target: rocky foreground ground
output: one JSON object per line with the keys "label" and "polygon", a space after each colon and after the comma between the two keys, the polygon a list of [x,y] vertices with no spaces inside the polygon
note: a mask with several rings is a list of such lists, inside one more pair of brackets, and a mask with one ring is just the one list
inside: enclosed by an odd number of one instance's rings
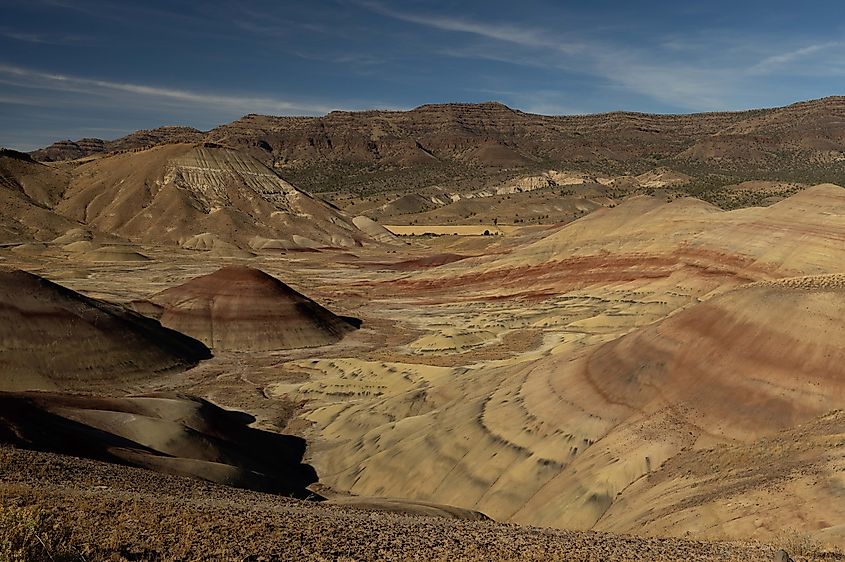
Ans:
{"label": "rocky foreground ground", "polygon": [[[793,560],[841,560],[845,557],[784,537],[785,544],[703,542],[533,528],[482,521],[470,521],[347,508],[239,490],[182,477],[162,475],[148,471],[49,454],[4,448],[0,450],[0,559],[69,561],[144,560],[527,560],[618,561],[626,560],[751,561],[775,560],[781,547],[791,547]],[[794,551],[805,549],[803,556]]]}

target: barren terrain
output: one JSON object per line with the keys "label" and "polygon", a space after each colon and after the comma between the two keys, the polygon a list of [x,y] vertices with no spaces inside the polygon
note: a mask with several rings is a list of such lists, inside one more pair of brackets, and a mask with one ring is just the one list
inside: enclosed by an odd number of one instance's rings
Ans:
{"label": "barren terrain", "polygon": [[[624,114],[554,120],[486,105],[418,108],[414,138],[440,139],[459,116],[468,125],[458,140],[407,145],[409,115],[330,114],[323,120],[359,132],[380,123],[378,167],[394,155],[401,172],[444,158],[498,170],[477,186],[428,187],[362,196],[348,190],[318,197],[287,181],[316,162],[370,154],[369,144],[306,143],[314,121],[251,116],[201,137],[193,130],[147,131],[126,142],[45,164],[9,150],[0,155],[0,314],[6,323],[0,328],[0,520],[9,539],[0,548],[31,548],[32,556],[74,559],[374,559],[771,560],[782,547],[796,558],[839,560],[845,543],[845,330],[845,188],[774,179],[735,181],[695,199],[696,171],[655,161],[635,171],[609,164],[606,171],[532,165],[574,127],[601,139],[633,126],[615,154],[639,158],[643,131],[667,129],[680,118]],[[723,158],[733,139],[768,131],[785,147],[809,149],[784,113],[822,121],[838,115],[841,100],[832,99],[759,112],[692,116],[658,139],[676,159]],[[513,142],[490,141],[498,119],[513,124]],[[74,147],[35,154],[53,161]],[[257,127],[270,148],[254,143]],[[482,143],[472,129],[489,130]]]}
{"label": "barren terrain", "polygon": [[[479,521],[446,512],[427,513],[374,511],[249,492],[187,479],[55,455],[0,449],[0,519],[7,528],[14,523],[33,531],[23,541],[30,560],[49,560],[44,548],[50,548],[55,560],[253,560],[376,561],[447,560],[470,561],[494,560],[651,561],[771,561],[780,547],[750,542],[717,542],[624,536],[598,532],[561,531]],[[796,560],[820,561],[838,559],[822,550],[808,556],[796,556]],[[782,545],[802,545],[797,539],[785,536]],[[0,549],[7,546],[0,538]]]}

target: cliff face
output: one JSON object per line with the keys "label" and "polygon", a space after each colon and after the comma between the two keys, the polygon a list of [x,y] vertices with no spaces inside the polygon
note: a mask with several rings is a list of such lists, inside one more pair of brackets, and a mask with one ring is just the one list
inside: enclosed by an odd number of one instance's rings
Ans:
{"label": "cliff face", "polygon": [[[542,160],[568,162],[606,160],[628,162],[646,158],[719,159],[738,160],[746,159],[750,150],[760,150],[764,157],[784,152],[795,157],[811,158],[827,151],[845,149],[845,98],[839,97],[801,103],[782,108],[733,113],[716,113],[685,115],[654,115],[622,112],[581,116],[544,116],[525,113],[497,103],[425,105],[409,111],[332,112],[324,117],[308,118],[286,118],[252,115],[213,130],[207,135],[209,140],[251,149],[262,159],[271,159],[278,165],[310,165],[317,161],[346,161],[382,164],[386,166],[427,164],[434,160],[454,160],[495,167],[510,167]],[[707,146],[720,145],[720,150],[710,154]]]}
{"label": "cliff face", "polygon": [[749,165],[772,173],[810,166],[839,166],[845,159],[845,96],[792,104],[788,107],[730,113],[708,113],[684,115],[657,115],[621,112],[579,116],[546,116],[525,113],[497,103],[424,105],[409,111],[332,112],[322,117],[277,117],[251,114],[205,133],[185,127],[166,127],[137,133],[109,142],[93,139],[63,141],[32,153],[37,160],[69,159],[103,152],[127,150],[177,142],[212,142],[241,150],[270,166],[287,169],[304,188],[318,189],[329,180],[339,185],[353,180],[365,183],[372,180],[348,177],[365,170],[393,174],[399,169],[426,170],[425,183],[447,182],[467,167],[496,171],[552,164],[614,164],[640,173],[645,163],[678,162],[688,166],[707,166],[710,173],[724,169],[740,170]]}
{"label": "cliff face", "polygon": [[47,147],[36,150],[29,154],[36,160],[44,162],[76,159],[96,154],[107,152],[106,145],[106,141],[96,138],[84,138],[76,141],[66,140],[58,141]]}
{"label": "cliff face", "polygon": [[442,160],[454,159],[483,165],[508,167],[543,160],[570,160],[604,158],[626,160],[657,153],[667,156],[676,154],[689,146],[698,138],[713,134],[740,121],[745,114],[707,114],[688,116],[667,116],[624,113],[583,116],[544,116],[524,113],[497,103],[426,105],[407,112],[333,112],[321,118],[280,118],[250,115],[233,123],[216,128],[209,133],[209,140],[226,144],[245,145],[263,150],[266,157],[285,165],[300,165],[318,159],[412,165],[433,159]]}
{"label": "cliff face", "polygon": [[150,130],[143,130],[137,131],[127,136],[108,143],[107,147],[109,151],[121,151],[146,148],[162,144],[201,142],[206,134],[194,128],[178,126],[165,126]]}
{"label": "cliff face", "polygon": [[124,137],[111,141],[94,138],[86,138],[75,141],[67,140],[59,141],[49,146],[29,153],[33,158],[42,162],[53,161],[72,160],[97,154],[147,148],[163,144],[190,142],[198,142],[202,140],[205,134],[199,130],[187,127],[173,126],[165,126],[156,129],[136,131]]}

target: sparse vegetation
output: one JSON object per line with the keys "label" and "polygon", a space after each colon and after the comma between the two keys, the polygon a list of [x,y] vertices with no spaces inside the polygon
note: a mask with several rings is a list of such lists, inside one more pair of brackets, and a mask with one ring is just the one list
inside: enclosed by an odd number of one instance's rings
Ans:
{"label": "sparse vegetation", "polygon": [[[0,483],[0,562],[76,562],[196,560],[459,560],[463,561],[504,560],[540,561],[554,559],[578,561],[636,559],[644,553],[656,560],[766,560],[771,548],[764,545],[646,538],[594,532],[564,531],[498,524],[493,522],[370,511],[307,502],[241,490],[136,469],[70,458],[60,460],[55,455],[15,450],[13,459],[19,484]],[[92,486],[92,482],[107,482],[108,486]],[[537,462],[553,467],[545,458]]]}
{"label": "sparse vegetation", "polygon": [[0,562],[60,562],[85,560],[81,556],[67,550],[69,535],[58,523],[45,516],[40,507],[36,505],[17,505],[9,503],[0,505]]}
{"label": "sparse vegetation", "polygon": [[845,558],[845,554],[841,549],[827,546],[810,534],[793,529],[786,530],[786,532],[780,546],[785,551],[792,556],[798,556],[808,558],[827,558],[839,560]]}

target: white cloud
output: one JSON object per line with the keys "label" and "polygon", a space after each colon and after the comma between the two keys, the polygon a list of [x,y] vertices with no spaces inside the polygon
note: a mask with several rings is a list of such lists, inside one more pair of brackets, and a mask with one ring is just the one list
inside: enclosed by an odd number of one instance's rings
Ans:
{"label": "white cloud", "polygon": [[841,42],[828,42],[826,43],[813,44],[786,52],[767,57],[751,67],[750,71],[757,73],[765,73],[773,71],[777,68],[807,57],[816,53],[833,48],[842,46]]}
{"label": "white cloud", "polygon": [[91,42],[90,38],[78,35],[58,35],[28,32],[19,30],[11,30],[7,28],[0,28],[0,37],[17,41],[33,44],[56,45],[73,45],[82,43]]}
{"label": "white cloud", "polygon": [[830,56],[832,48],[845,46],[845,42],[819,42],[761,59],[762,53],[771,53],[773,45],[782,45],[782,38],[763,34],[753,36],[725,29],[682,35],[674,33],[653,37],[635,44],[597,33],[594,28],[577,31],[506,25],[453,16],[432,15],[394,9],[374,0],[358,0],[357,5],[384,16],[434,29],[470,34],[490,40],[481,45],[432,45],[432,53],[442,56],[497,61],[526,67],[543,68],[552,73],[580,74],[600,78],[611,88],[622,89],[684,110],[701,111],[740,109],[749,103],[758,104],[768,97],[763,95],[769,74],[784,81],[789,89],[797,76],[832,77],[845,73],[842,57]]}
{"label": "white cloud", "polygon": [[22,32],[4,31],[0,31],[0,36],[18,41],[33,43],[48,43],[50,42],[46,36],[39,34]]}
{"label": "white cloud", "polygon": [[681,64],[665,61],[648,62],[648,57],[641,53],[630,52],[626,53],[615,52],[602,55],[597,60],[597,73],[621,87],[659,101],[690,110],[725,110],[736,109],[727,101],[731,87],[737,85],[740,78],[733,70],[724,68],[713,68]]}
{"label": "white cloud", "polygon": [[49,73],[0,63],[0,74],[16,79],[15,85],[21,87],[103,95],[124,93],[142,97],[153,102],[159,102],[196,105],[209,108],[224,109],[244,113],[290,114],[294,113],[323,114],[338,108],[334,106],[300,102],[264,97],[226,95],[177,89],[148,85],[100,80],[61,74]]}
{"label": "white cloud", "polygon": [[[556,40],[546,30],[513,26],[505,26],[457,18],[425,15],[391,9],[377,2],[367,1],[360,5],[370,10],[388,17],[441,30],[469,33],[520,47],[521,52],[509,47],[505,50],[479,46],[438,48],[434,51],[444,56],[498,61],[530,67],[541,67],[554,71],[581,73],[599,77],[621,87],[645,96],[681,107],[694,110],[723,106],[718,73],[674,64],[658,64],[646,51],[635,49],[622,49],[602,40],[583,40],[567,43]],[[562,103],[535,102],[530,104],[531,110],[563,108]]]}
{"label": "white cloud", "polygon": [[568,53],[576,53],[582,49],[583,45],[576,43],[569,43],[549,38],[542,29],[508,25],[492,24],[445,16],[421,14],[391,9],[379,3],[367,1],[360,4],[366,8],[381,15],[403,21],[441,30],[458,32],[470,34],[527,47],[540,47]]}

